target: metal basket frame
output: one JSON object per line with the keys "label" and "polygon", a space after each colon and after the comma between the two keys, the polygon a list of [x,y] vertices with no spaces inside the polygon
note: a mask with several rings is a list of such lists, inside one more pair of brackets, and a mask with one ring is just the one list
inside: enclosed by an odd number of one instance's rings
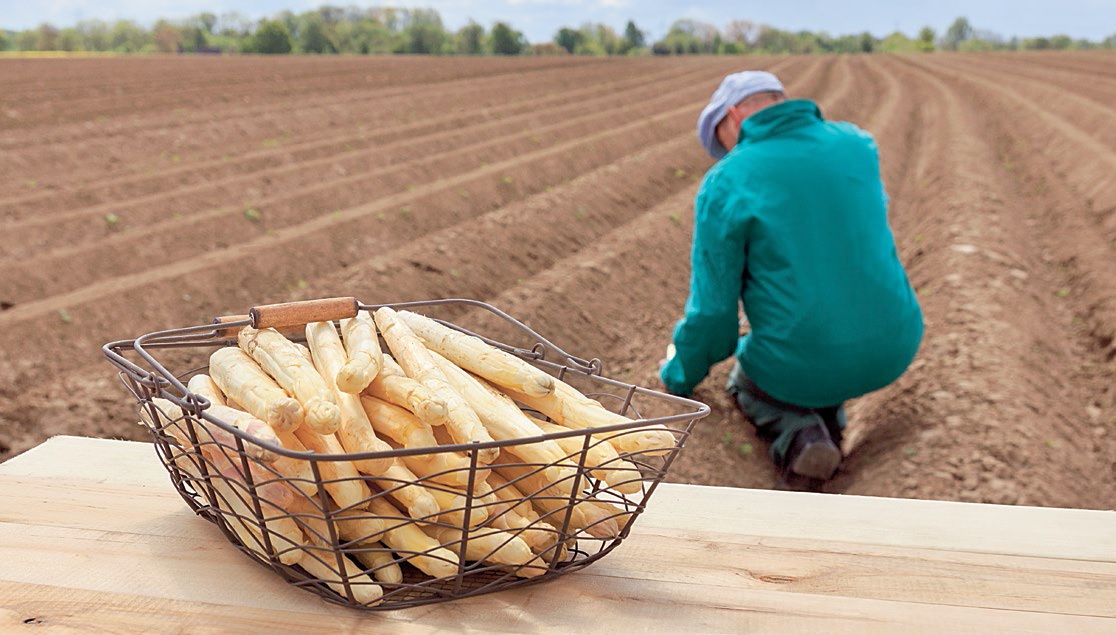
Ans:
{"label": "metal basket frame", "polygon": [[[210,401],[190,391],[182,381],[203,368],[176,375],[153,355],[155,349],[236,346],[226,330],[255,324],[256,315],[237,321],[165,330],[106,344],[101,348],[127,388],[140,403],[141,415],[154,439],[157,452],[179,494],[197,514],[216,524],[230,541],[253,560],[283,576],[289,582],[333,602],[356,608],[382,610],[429,604],[534,583],[584,568],[613,550],[629,535],[632,525],[667,472],[697,420],[710,413],[706,404],[603,377],[601,360],[574,357],[500,309],[476,300],[449,299],[385,304],[356,304],[360,310],[454,307],[485,310],[514,327],[514,331],[532,343],[529,347],[513,346],[483,336],[441,319],[437,321],[514,355],[565,381],[579,381],[599,389],[587,393],[620,414],[637,418],[630,423],[509,440],[361,453],[325,454],[299,451],[261,441],[208,413]],[[362,518],[378,523],[396,523],[377,537],[406,526],[453,527],[458,524],[438,519],[453,514],[466,526],[483,516],[475,537],[468,531],[442,546],[456,551],[456,572],[441,576],[420,573],[412,564],[417,557],[436,558],[435,552],[369,547],[371,536],[349,541],[341,537],[341,528],[361,506],[340,510],[326,492],[346,479],[329,479],[324,473],[336,462],[420,458],[451,453],[469,458],[467,467],[425,475],[418,483],[429,491],[464,496],[463,504],[434,517],[378,516],[366,511]],[[470,541],[480,544],[482,528],[497,532],[494,522],[523,501],[554,509],[538,519],[543,521],[503,533],[519,538],[534,530],[554,533],[552,547],[542,551],[530,567],[477,561],[466,557]],[[638,493],[621,494],[598,477],[614,468],[587,462],[590,451],[602,440],[666,424],[676,440],[674,447],[652,454],[621,452],[619,458],[636,467],[640,476]],[[580,442],[580,451],[567,453],[561,465],[518,461],[501,466],[522,473],[507,489],[523,494],[505,501],[495,491],[482,495],[475,491],[477,471],[486,469],[477,458],[480,450],[572,440]],[[381,552],[395,556],[394,564],[402,565],[402,582],[378,582],[383,596],[374,602],[359,599],[362,583],[351,573],[354,568],[370,579],[381,569],[360,564],[360,557]],[[537,475],[554,468],[573,468],[569,495],[556,496],[552,490],[519,491]],[[266,488],[273,483],[282,483],[311,502],[309,512],[292,513],[266,497]],[[311,476],[301,481],[281,474],[255,457],[261,450],[310,467]],[[359,477],[369,490],[364,509],[376,498],[391,502],[404,483],[361,473]],[[615,509],[615,513],[585,526],[573,522],[577,505]],[[676,413],[649,419],[642,418],[635,405],[640,399],[669,405]],[[292,545],[275,526],[292,521],[316,544]],[[314,559],[327,570],[323,576],[283,562],[285,556]],[[444,484],[452,470],[468,477],[463,490]],[[594,537],[594,529],[610,522],[619,528],[613,535]],[[165,398],[182,413],[163,412],[152,399]],[[126,358],[132,352],[147,368]],[[488,553],[493,557],[511,538]]]}

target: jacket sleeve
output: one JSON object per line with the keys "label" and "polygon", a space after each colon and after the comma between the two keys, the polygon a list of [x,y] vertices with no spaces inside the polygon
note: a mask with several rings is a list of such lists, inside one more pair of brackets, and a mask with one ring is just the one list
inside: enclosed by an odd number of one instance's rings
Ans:
{"label": "jacket sleeve", "polygon": [[738,196],[729,196],[714,178],[702,188],[696,200],[690,293],[683,318],[678,322],[673,333],[674,354],[661,369],[660,376],[668,391],[677,395],[688,396],[707,375],[711,366],[731,356],[736,348],[739,332],[739,306],[746,265],[746,225]]}

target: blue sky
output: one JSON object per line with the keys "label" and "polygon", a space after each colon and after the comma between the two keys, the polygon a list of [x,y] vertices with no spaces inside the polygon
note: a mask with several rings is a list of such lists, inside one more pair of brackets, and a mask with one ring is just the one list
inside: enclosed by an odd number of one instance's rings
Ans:
{"label": "blue sky", "polygon": [[[533,42],[548,41],[559,26],[575,26],[585,21],[603,22],[621,30],[629,18],[654,37],[663,35],[673,20],[686,16],[722,27],[733,19],[746,19],[786,29],[826,30],[833,35],[867,30],[879,36],[898,30],[911,34],[928,24],[941,33],[957,16],[965,15],[974,26],[1009,36],[1051,35],[1060,33],[1097,40],[1116,33],[1116,0],[1064,0],[1057,2],[1030,0],[833,0],[699,1],[685,4],[663,0],[390,0],[383,2],[337,0],[327,4],[369,6],[418,6],[438,9],[448,27],[457,28],[472,19],[487,25],[500,18],[510,22]],[[236,10],[254,19],[286,9],[300,12],[328,2],[307,0],[0,0],[0,28],[17,29],[31,28],[45,21],[62,27],[91,17],[107,20],[129,18],[148,25],[159,17],[182,18],[205,10],[217,13]]]}

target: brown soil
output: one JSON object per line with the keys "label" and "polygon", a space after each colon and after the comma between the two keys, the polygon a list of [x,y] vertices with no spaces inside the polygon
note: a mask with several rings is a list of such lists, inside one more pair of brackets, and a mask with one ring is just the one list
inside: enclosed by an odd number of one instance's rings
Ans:
{"label": "brown soil", "polygon": [[[1116,508],[1116,108],[1116,55],[1075,54],[593,60],[259,59],[11,60],[0,62],[0,191],[0,460],[60,433],[143,439],[127,397],[98,346],[158,329],[197,324],[265,302],[343,294],[375,302],[467,296],[492,302],[577,356],[604,359],[606,376],[656,387],[655,367],[686,296],[692,197],[709,162],[692,136],[695,116],[721,76],[746,64],[779,72],[793,94],[818,100],[829,117],[857,122],[879,140],[896,239],[927,316],[927,337],[912,370],[896,384],[852,403],[846,463],[830,492],[1091,508]],[[775,479],[764,448],[723,394],[726,362],[696,392],[714,411],[699,423],[671,474],[672,481],[769,488]],[[476,329],[496,328],[486,317],[468,311],[455,317]],[[203,361],[178,352],[167,357],[182,371]]]}

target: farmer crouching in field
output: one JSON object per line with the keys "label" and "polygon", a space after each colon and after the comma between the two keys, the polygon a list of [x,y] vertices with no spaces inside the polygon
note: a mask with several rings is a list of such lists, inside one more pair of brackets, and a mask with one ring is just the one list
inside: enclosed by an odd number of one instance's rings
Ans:
{"label": "farmer crouching in field", "polygon": [[[788,100],[778,79],[768,72],[749,71],[726,76],[699,117],[698,133],[704,147],[718,162],[707,172],[696,199],[690,295],[659,373],[668,391],[686,396],[705,378],[711,366],[735,353],[736,363],[726,388],[765,440],[786,487],[816,487],[833,476],[842,461],[841,440],[846,420],[842,402],[885,386],[897,379],[913,360],[923,334],[922,314],[899,258],[887,218],[887,200],[880,174],[877,147],[871,135],[849,123],[826,122],[816,104],[807,100]],[[739,304],[742,300],[751,332],[739,338]]]}

